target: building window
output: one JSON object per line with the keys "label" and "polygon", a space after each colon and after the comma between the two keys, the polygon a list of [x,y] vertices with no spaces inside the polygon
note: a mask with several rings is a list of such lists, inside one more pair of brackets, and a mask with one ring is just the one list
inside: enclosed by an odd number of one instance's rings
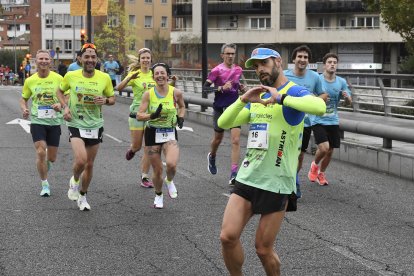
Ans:
{"label": "building window", "polygon": [[170,41],[166,40],[162,40],[161,43],[161,52],[165,53],[168,52],[168,42]]}
{"label": "building window", "polygon": [[162,16],[161,19],[161,28],[167,28],[168,26],[168,17],[164,16]]}
{"label": "building window", "polygon": [[109,14],[108,13],[107,21],[107,25],[111,27],[115,27],[119,26],[119,19],[117,15]]}
{"label": "building window", "polygon": [[250,18],[250,28],[253,29],[270,29],[270,25],[271,19],[269,18]]}
{"label": "building window", "polygon": [[53,47],[53,41],[51,40],[46,40],[46,49],[52,49]]}
{"label": "building window", "polygon": [[46,14],[45,17],[45,22],[46,28],[52,28],[53,23],[53,19],[52,14]]}
{"label": "building window", "polygon": [[148,3],[152,3],[152,0],[146,0],[143,2]]}
{"label": "building window", "polygon": [[379,18],[378,16],[375,16],[371,17],[357,17],[351,20],[351,26],[357,28],[379,28]]}
{"label": "building window", "polygon": [[147,28],[152,28],[152,16],[145,16],[144,23],[144,27]]}
{"label": "building window", "polygon": [[280,28],[283,29],[296,29],[296,0],[281,0],[280,3]]}
{"label": "building window", "polygon": [[129,48],[130,51],[135,51],[136,49],[136,42],[134,38],[130,43]]}
{"label": "building window", "polygon": [[144,43],[144,47],[147,48],[152,49],[152,40],[145,40]]}
{"label": "building window", "polygon": [[344,28],[346,27],[346,19],[345,18],[341,18],[340,20],[339,18],[339,24],[338,22],[339,27]]}
{"label": "building window", "polygon": [[167,4],[168,1],[166,0],[161,0],[161,4]]}
{"label": "building window", "polygon": [[30,31],[30,24],[26,24],[26,31]]}
{"label": "building window", "polygon": [[72,51],[72,40],[64,40],[64,52],[67,53],[71,53]]}
{"label": "building window", "polygon": [[136,19],[135,15],[129,15],[129,24],[131,25],[135,25],[136,23]]}

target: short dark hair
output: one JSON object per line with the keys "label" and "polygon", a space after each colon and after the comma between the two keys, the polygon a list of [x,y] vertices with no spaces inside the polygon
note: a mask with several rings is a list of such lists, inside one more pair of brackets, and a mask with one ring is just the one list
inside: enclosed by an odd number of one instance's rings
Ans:
{"label": "short dark hair", "polygon": [[312,58],[312,53],[310,49],[307,45],[302,45],[294,49],[291,56],[291,60],[293,61],[295,59],[298,52],[307,52],[308,56],[308,58],[309,62]]}
{"label": "short dark hair", "polygon": [[156,63],[153,65],[152,65],[151,69],[153,76],[154,74],[154,72],[155,68],[160,66],[165,68],[168,76],[172,75],[171,74],[171,70],[169,66],[165,63],[159,62],[161,63]]}
{"label": "short dark hair", "polygon": [[325,54],[325,55],[322,60],[323,62],[323,64],[325,64],[327,59],[330,58],[334,58],[338,61],[336,62],[339,62],[339,59],[337,55],[333,53],[329,53]]}

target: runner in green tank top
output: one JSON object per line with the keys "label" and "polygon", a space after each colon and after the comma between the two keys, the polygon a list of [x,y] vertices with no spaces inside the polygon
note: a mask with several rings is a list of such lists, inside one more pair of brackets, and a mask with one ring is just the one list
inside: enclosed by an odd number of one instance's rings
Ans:
{"label": "runner in green tank top", "polygon": [[[131,86],[133,91],[133,101],[130,107],[130,114],[137,114],[141,102],[143,93],[149,89],[155,86],[155,82],[152,76],[151,65],[152,58],[150,49],[146,48],[143,48],[138,51],[138,57],[129,55],[129,57],[132,62],[129,66],[130,70],[128,74],[122,82],[115,88],[119,91],[121,91],[127,86]],[[126,153],[126,159],[130,161],[142,147],[144,131],[144,121],[139,121],[135,118],[128,117],[128,119],[131,138],[131,144]],[[149,176],[150,164],[147,153],[144,151],[141,162],[141,173],[142,171],[140,185],[145,188],[152,188],[153,186]]]}
{"label": "runner in green tank top", "polygon": [[244,124],[250,124],[246,155],[240,166],[236,179],[234,188],[225,209],[220,237],[224,262],[231,275],[242,275],[243,253],[240,236],[246,224],[255,213],[261,215],[257,229],[255,247],[267,275],[280,275],[280,261],[274,249],[274,244],[282,223],[288,203],[296,204],[296,186],[295,181],[303,127],[303,121],[305,113],[319,115],[324,113],[326,109],[324,101],[320,98],[314,96],[304,87],[298,86],[291,82],[284,76],[281,56],[272,46],[262,45],[252,51],[251,58],[246,61],[246,68],[253,67],[263,85],[249,90],[224,111],[218,122],[219,127],[225,129]]}
{"label": "runner in green tank top", "polygon": [[185,112],[185,106],[182,92],[178,89],[168,84],[168,79],[171,74],[169,67],[163,63],[158,63],[153,65],[152,70],[156,86],[152,88],[144,93],[137,117],[141,121],[146,121],[146,126],[144,134],[145,138],[145,149],[148,153],[151,164],[153,168],[153,175],[152,179],[154,184],[155,190],[154,208],[163,208],[163,195],[162,191],[163,179],[162,180],[163,166],[161,156],[161,151],[164,152],[167,165],[165,182],[170,198],[177,198],[177,190],[173,181],[176,172],[176,168],[179,158],[179,149],[177,141],[177,137],[176,126],[182,129],[183,125]]}
{"label": "runner in green tank top", "polygon": [[[41,181],[42,189],[40,193],[41,196],[50,196],[50,190],[49,183],[47,179],[49,170],[52,164],[56,159],[60,140],[61,130],[60,126],[63,120],[61,111],[61,106],[56,95],[56,91],[63,78],[58,74],[50,70],[51,61],[53,61],[48,50],[39,50],[36,55],[36,59],[37,73],[27,78],[24,84],[20,101],[20,107],[22,111],[23,118],[27,119],[30,114],[31,120],[30,130],[36,153],[36,165]],[[30,113],[28,107],[28,102],[31,98],[32,103]]]}

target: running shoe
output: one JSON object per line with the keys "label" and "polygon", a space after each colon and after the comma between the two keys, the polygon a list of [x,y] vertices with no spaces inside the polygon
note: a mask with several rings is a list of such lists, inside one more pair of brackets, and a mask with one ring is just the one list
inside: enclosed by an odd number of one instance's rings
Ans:
{"label": "running shoe", "polygon": [[86,195],[79,195],[78,199],[77,200],[77,204],[80,210],[83,211],[87,211],[91,210],[91,208],[86,199]]}
{"label": "running shoe", "polygon": [[169,197],[173,199],[177,198],[178,195],[176,187],[173,181],[169,182],[167,180],[167,176],[165,179],[165,184],[168,190]]}
{"label": "running shoe", "polygon": [[311,164],[310,170],[309,170],[308,174],[308,178],[311,182],[315,182],[317,180],[319,171],[319,166],[313,161]]}
{"label": "running shoe", "polygon": [[74,176],[72,176],[69,183],[70,186],[68,192],[68,197],[69,199],[74,201],[78,200],[79,196],[79,183],[76,183],[74,179]]}
{"label": "running shoe", "polygon": [[162,209],[163,207],[163,194],[159,195],[156,195],[154,201],[154,208],[158,209]]}
{"label": "running shoe", "polygon": [[151,181],[148,177],[143,177],[141,180],[141,181],[140,185],[145,188],[152,188],[154,187],[152,182]]}
{"label": "running shoe", "polygon": [[42,189],[40,193],[40,196],[45,197],[51,196],[50,195],[50,191],[49,184],[42,184]]}
{"label": "running shoe", "polygon": [[323,172],[319,172],[318,176],[317,177],[317,181],[321,186],[328,185],[328,182],[325,176],[325,173]]}
{"label": "running shoe", "polygon": [[127,161],[128,159],[128,161],[132,159],[135,155],[135,151],[134,153],[131,149],[128,149],[127,153],[126,151],[126,155],[125,157]]}
{"label": "running shoe", "polygon": [[229,180],[229,184],[230,186],[234,186],[235,185],[235,181],[237,174],[237,172],[232,172]]}
{"label": "running shoe", "polygon": [[215,158],[211,157],[211,153],[208,153],[207,160],[208,158],[208,171],[212,174],[214,175],[217,174],[217,168],[215,162]]}

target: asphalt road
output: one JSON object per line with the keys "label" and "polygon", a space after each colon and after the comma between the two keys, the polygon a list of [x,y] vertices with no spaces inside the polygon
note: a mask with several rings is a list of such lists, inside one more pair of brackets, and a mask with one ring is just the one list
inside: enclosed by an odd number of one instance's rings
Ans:
{"label": "asphalt road", "polygon": [[[19,124],[5,124],[21,117],[18,102],[21,89],[0,86],[0,172],[1,176],[0,195],[0,275],[228,275],[221,257],[219,235],[223,211],[228,198],[228,186],[230,151],[228,135],[218,154],[219,175],[213,176],[208,173],[206,159],[213,130],[186,120],[185,125],[194,131],[179,131],[180,160],[175,181],[179,195],[177,200],[164,199],[164,210],[151,209],[154,194],[152,189],[140,188],[137,183],[140,154],[128,162],[124,157],[130,139],[127,123],[128,105],[122,104],[104,108],[105,128],[104,142],[100,147],[88,196],[92,211],[80,212],[75,203],[67,198],[68,181],[71,176],[72,156],[66,126],[63,130],[58,158],[49,175],[52,196],[48,198],[39,197],[40,183],[35,166],[35,153],[30,135]],[[305,169],[301,172],[303,196],[296,212],[287,214],[275,247],[282,261],[282,275],[414,275],[414,183],[345,163],[333,161],[328,171],[329,186],[320,187],[305,180],[305,174],[312,158],[309,154],[305,159]],[[247,226],[242,237],[245,253],[244,275],[265,275],[259,260],[255,255],[254,238],[258,217],[254,217]]]}

